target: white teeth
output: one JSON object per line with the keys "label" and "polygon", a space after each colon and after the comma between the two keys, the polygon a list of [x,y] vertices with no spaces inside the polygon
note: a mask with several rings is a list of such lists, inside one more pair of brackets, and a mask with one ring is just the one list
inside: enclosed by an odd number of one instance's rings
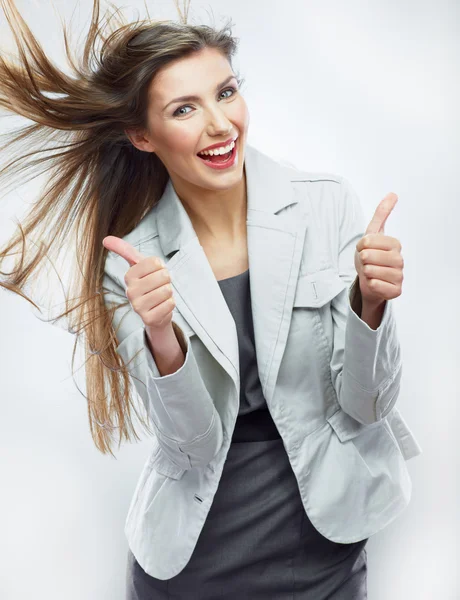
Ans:
{"label": "white teeth", "polygon": [[228,146],[222,147],[207,151],[200,152],[199,155],[209,155],[211,156],[216,155],[220,155],[225,154],[231,151],[235,146],[235,142],[233,140]]}

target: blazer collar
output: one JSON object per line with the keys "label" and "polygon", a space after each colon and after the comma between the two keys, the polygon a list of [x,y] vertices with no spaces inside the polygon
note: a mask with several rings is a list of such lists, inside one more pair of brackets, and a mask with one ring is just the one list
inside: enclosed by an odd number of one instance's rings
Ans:
{"label": "blazer collar", "polygon": [[[247,202],[248,216],[261,212],[269,215],[277,213],[281,209],[292,203],[291,193],[286,186],[288,182],[287,169],[283,167],[277,162],[248,144],[246,144],[245,153],[245,166],[247,190]],[[177,194],[170,178],[156,209],[156,229],[158,233],[160,245],[164,255],[167,257],[190,241],[196,234],[190,219]]]}

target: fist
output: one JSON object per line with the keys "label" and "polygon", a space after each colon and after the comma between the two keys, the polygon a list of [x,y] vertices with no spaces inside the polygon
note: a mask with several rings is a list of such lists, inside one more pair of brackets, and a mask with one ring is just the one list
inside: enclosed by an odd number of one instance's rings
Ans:
{"label": "fist", "polygon": [[126,241],[114,236],[108,236],[103,239],[104,247],[122,257],[129,263],[130,267],[126,273],[124,279],[127,286],[126,295],[134,311],[139,315],[146,326],[155,331],[163,330],[171,324],[173,309],[175,305],[170,276],[161,259],[155,256],[145,257]]}
{"label": "fist", "polygon": [[384,234],[385,223],[398,201],[398,195],[389,192],[378,205],[372,219],[367,228],[364,235],[356,246],[355,257],[355,267],[359,277],[359,284],[363,303],[373,306],[381,305],[386,301],[400,296],[402,292],[403,273],[404,261],[401,254],[402,246],[398,239]]}

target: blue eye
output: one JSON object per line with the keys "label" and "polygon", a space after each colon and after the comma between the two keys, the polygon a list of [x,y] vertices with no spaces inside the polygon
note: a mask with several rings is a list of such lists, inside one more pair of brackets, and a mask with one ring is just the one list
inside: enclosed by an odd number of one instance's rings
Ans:
{"label": "blue eye", "polygon": [[[191,106],[192,105],[184,105],[175,110],[173,114],[174,117],[179,116],[183,116],[189,113],[179,113],[181,110]],[[229,87],[222,91],[221,94],[225,93],[226,92],[230,91],[233,93],[230,95],[234,95],[234,94],[237,90],[233,87]],[[232,96],[228,96],[224,99],[231,97]]]}
{"label": "blue eye", "polygon": [[185,113],[179,114],[179,111],[188,107],[190,107],[190,105],[186,105],[179,107],[173,114],[174,118],[176,116],[182,116],[188,113]]}
{"label": "blue eye", "polygon": [[[235,92],[236,92],[236,89],[233,87],[229,87],[231,88],[228,88],[224,90],[220,93],[224,93],[228,91]],[[232,94],[233,96],[233,93]]]}

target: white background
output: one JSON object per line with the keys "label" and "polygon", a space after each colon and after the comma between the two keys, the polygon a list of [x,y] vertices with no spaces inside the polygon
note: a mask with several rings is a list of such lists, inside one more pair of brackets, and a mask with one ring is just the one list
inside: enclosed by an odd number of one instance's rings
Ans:
{"label": "white background", "polygon": [[[401,240],[405,262],[403,294],[393,301],[403,356],[403,378],[398,406],[425,452],[407,463],[413,483],[412,503],[394,523],[368,543],[370,600],[452,600],[460,598],[460,587],[457,579],[460,494],[458,490],[459,451],[457,442],[459,387],[457,382],[459,317],[458,223],[460,219],[458,187],[459,154],[459,3],[453,0],[321,1],[290,0],[273,4],[261,0],[193,1],[190,16],[193,21],[220,24],[230,15],[241,44],[234,66],[246,79],[243,89],[252,116],[248,141],[264,152],[310,171],[325,171],[346,176],[359,195],[368,222],[380,200],[392,190],[400,199],[386,223],[385,233]],[[123,532],[124,521],[135,483],[149,451],[149,440],[115,449],[117,460],[99,453],[94,447],[88,427],[86,403],[75,384],[84,390],[82,355],[77,355],[75,383],[70,370],[74,338],[60,327],[52,327],[38,320],[27,302],[12,293],[0,294],[0,349],[1,369],[0,408],[1,492],[0,597],[4,600],[123,600],[127,545]],[[51,1],[16,1],[19,9],[50,55],[63,67],[63,44],[57,12],[68,21],[75,8],[73,31],[83,39],[91,12],[91,0],[59,0]],[[0,238],[4,243],[37,191],[36,182],[15,190],[0,201]],[[172,1],[147,2],[152,17],[177,18]],[[144,1],[114,4],[125,7],[126,16],[144,15]],[[1,47],[6,48],[7,23],[0,13]]]}

